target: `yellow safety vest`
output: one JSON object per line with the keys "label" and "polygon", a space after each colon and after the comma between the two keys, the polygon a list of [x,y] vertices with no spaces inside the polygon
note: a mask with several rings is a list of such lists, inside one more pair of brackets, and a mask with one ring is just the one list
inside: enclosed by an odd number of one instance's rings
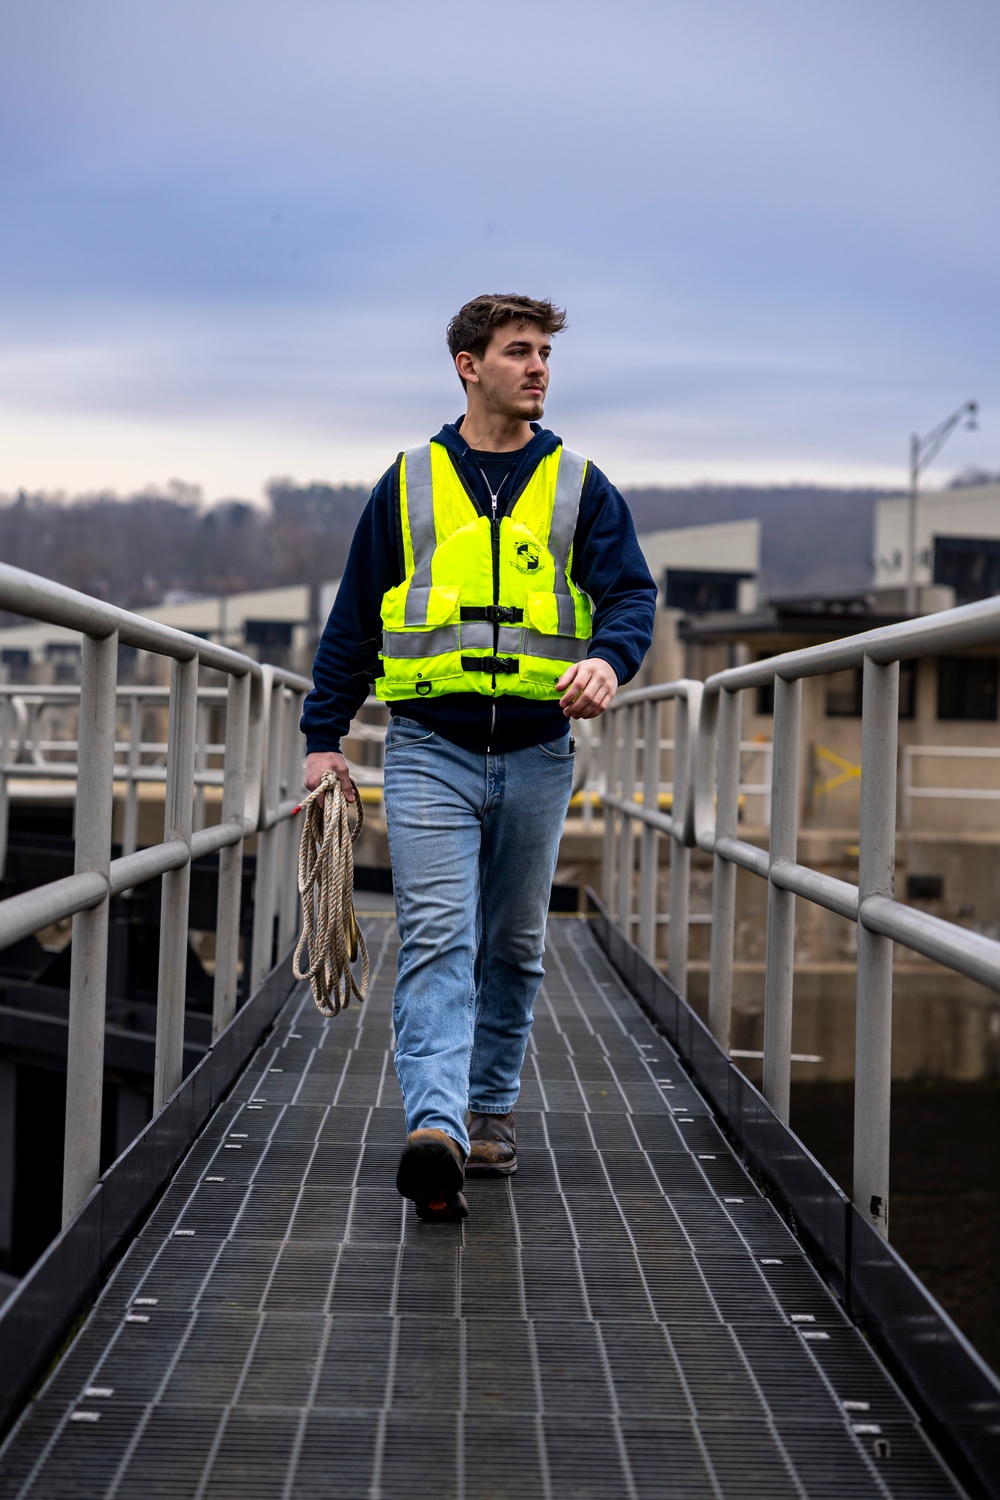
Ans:
{"label": "yellow safety vest", "polygon": [[562,446],[540,460],[508,516],[484,516],[475,505],[446,447],[432,442],[402,454],[399,476],[399,508],[405,572],[404,582],[384,593],[381,609],[383,629],[377,697],[389,701],[462,692],[553,701],[561,696],[554,686],[571,664],[587,657],[592,629],[592,601],[570,578],[573,544],[587,460]]}

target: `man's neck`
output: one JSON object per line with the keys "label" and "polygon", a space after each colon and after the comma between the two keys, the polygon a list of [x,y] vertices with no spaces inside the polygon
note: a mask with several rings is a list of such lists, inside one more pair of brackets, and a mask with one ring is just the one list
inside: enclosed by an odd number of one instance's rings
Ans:
{"label": "man's neck", "polygon": [[511,452],[525,447],[534,435],[529,420],[509,417],[499,413],[475,411],[469,409],[462,421],[460,430],[463,438],[472,449],[485,452]]}

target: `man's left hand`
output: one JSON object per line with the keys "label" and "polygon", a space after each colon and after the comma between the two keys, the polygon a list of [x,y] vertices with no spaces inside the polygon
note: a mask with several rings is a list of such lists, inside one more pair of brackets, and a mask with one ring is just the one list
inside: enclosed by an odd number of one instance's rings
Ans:
{"label": "man's left hand", "polygon": [[618,688],[617,676],[607,662],[600,658],[589,658],[571,666],[555,686],[564,694],[559,702],[565,717],[572,719],[590,719],[598,717],[608,708]]}

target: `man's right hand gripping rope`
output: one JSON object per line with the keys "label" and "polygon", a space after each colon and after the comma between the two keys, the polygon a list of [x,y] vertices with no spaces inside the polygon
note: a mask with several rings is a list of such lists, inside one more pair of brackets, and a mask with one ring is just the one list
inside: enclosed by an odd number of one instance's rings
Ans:
{"label": "man's right hand gripping rope", "polygon": [[[352,829],[348,814],[348,804],[339,780],[332,772],[326,772],[321,783],[300,804],[305,813],[299,852],[298,885],[302,903],[303,925],[292,962],[296,980],[309,979],[317,1008],[324,1016],[334,1016],[347,1006],[353,993],[361,1001],[365,1000],[369,977],[369,956],[353,907],[353,844],[360,835],[364,819],[360,795],[353,781],[357,817]],[[356,982],[351,966],[360,953],[362,962],[361,986]],[[302,969],[301,962],[308,953],[308,968]]]}

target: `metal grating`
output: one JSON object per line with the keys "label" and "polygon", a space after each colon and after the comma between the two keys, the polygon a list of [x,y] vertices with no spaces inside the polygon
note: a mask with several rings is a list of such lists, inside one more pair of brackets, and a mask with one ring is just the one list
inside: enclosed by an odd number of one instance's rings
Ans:
{"label": "metal grating", "polygon": [[512,1180],[469,1182],[470,1219],[462,1226],[422,1226],[392,1186],[404,1126],[389,1048],[395,927],[385,919],[367,924],[376,962],[371,999],[330,1022],[298,990],[228,1100],[213,1116],[71,1347],[2,1450],[0,1500],[370,1500],[701,1500],[822,1500],[961,1496],[904,1400],[737,1161],[670,1047],[651,1029],[580,921],[552,920],[544,985],[518,1109],[520,1172]]}

